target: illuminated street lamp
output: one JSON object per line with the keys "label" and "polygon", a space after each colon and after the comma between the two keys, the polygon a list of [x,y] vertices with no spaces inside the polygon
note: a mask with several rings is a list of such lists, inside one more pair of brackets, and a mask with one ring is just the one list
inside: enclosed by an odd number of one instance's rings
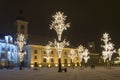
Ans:
{"label": "illuminated street lamp", "polygon": [[48,44],[45,48],[46,56],[43,58],[46,58],[48,66],[49,68],[50,66],[50,59],[53,57],[50,57],[50,55],[51,49],[49,45]]}
{"label": "illuminated street lamp", "polygon": [[64,16],[64,14],[60,12],[55,12],[57,13],[53,16],[52,16],[54,20],[53,19],[51,26],[50,24],[50,29],[54,29],[56,32],[58,37],[58,41],[56,40],[53,41],[55,42],[49,42],[51,46],[52,44],[56,49],[58,53],[58,60],[59,66],[58,64],[59,69],[58,72],[61,72],[62,71],[61,66],[61,55],[63,48],[67,45],[68,47],[69,43],[69,42],[64,41],[66,40],[61,41],[61,37],[64,30],[67,30],[68,27],[70,27],[70,23],[65,24],[65,21],[67,16]]}
{"label": "illuminated street lamp", "polygon": [[108,33],[104,33],[102,39],[101,39],[104,43],[105,44],[100,46],[104,48],[104,51],[103,49],[102,54],[104,62],[106,62],[107,58],[110,63],[113,53],[117,52],[116,51],[114,48],[114,44],[110,42],[111,38],[109,38],[109,34]]}
{"label": "illuminated street lamp", "polygon": [[59,12],[55,12],[57,13],[53,16],[52,16],[54,20],[53,19],[51,26],[50,24],[50,29],[54,29],[56,31],[58,38],[59,41],[61,41],[61,36],[64,30],[67,30],[68,27],[70,27],[70,23],[66,23],[65,25],[65,21],[67,16],[64,16],[64,13]]}

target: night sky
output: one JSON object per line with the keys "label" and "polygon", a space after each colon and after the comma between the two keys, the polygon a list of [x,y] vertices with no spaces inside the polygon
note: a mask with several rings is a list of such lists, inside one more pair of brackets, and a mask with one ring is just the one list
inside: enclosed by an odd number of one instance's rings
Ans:
{"label": "night sky", "polygon": [[23,11],[23,15],[29,22],[29,37],[35,37],[39,40],[32,40],[35,42],[40,42],[38,43],[42,44],[42,42],[46,44],[49,43],[45,41],[52,40],[57,37],[55,31],[48,28],[50,27],[49,25],[51,24],[52,16],[53,15],[58,11],[65,12],[63,13],[67,16],[66,21],[66,22],[70,22],[70,28],[68,28],[68,30],[63,32],[62,39],[66,38],[69,42],[70,40],[70,46],[73,47],[78,47],[78,45],[82,44],[86,46],[88,42],[95,42],[96,47],[99,48],[101,43],[100,38],[101,38],[103,33],[106,32],[108,32],[109,33],[113,43],[115,44],[115,48],[116,48],[120,47],[120,28],[119,30],[120,24],[120,9],[119,0],[1,0],[0,3],[0,34],[8,34],[15,35],[15,22],[16,16],[20,15],[19,14],[19,10],[22,9]]}

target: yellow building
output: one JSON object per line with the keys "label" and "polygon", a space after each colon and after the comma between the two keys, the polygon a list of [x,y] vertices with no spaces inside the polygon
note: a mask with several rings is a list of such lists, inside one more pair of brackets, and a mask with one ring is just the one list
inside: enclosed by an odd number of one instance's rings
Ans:
{"label": "yellow building", "polygon": [[[46,67],[50,66],[53,67],[57,67],[58,65],[58,55],[57,50],[53,47],[51,47],[50,57],[50,61],[48,65],[47,61],[45,57],[46,55],[45,46],[37,45],[29,45],[28,47],[27,45],[28,51],[29,56],[28,54],[29,57],[28,62],[30,66],[30,67],[34,67],[37,63],[38,67]],[[71,64],[71,58],[69,57],[70,53],[70,49],[72,48],[64,48],[61,55],[61,62],[63,67],[66,66],[70,66]],[[74,62],[73,62],[75,65],[76,67],[78,62],[79,64],[79,59],[77,55],[75,58],[74,57]],[[77,54],[77,52],[75,53]]]}

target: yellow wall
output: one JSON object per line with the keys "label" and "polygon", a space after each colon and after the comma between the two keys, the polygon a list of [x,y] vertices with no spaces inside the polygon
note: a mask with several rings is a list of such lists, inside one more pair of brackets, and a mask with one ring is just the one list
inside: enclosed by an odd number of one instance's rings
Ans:
{"label": "yellow wall", "polygon": [[[30,66],[31,64],[33,68],[34,63],[37,62],[37,63],[39,66],[39,67],[43,66],[43,67],[48,65],[47,62],[43,62],[44,57],[46,56],[45,47],[46,46],[36,45],[29,45],[30,51]],[[70,65],[68,66],[70,66],[71,61],[70,57],[67,56],[70,54],[70,49],[72,48],[64,48],[61,55],[61,61],[62,65],[65,65],[64,61],[65,63],[64,59],[67,59],[67,63],[66,66]],[[51,47],[52,53],[51,51],[50,55],[54,60],[54,62],[50,62],[50,66],[51,65],[53,66],[58,65],[58,57],[57,50],[53,47]],[[74,64],[75,63],[79,62],[79,58],[77,56],[74,60]],[[75,49],[75,51],[77,55],[77,51]],[[37,57],[35,60],[35,56],[37,56]],[[35,52],[36,50],[36,54]]]}

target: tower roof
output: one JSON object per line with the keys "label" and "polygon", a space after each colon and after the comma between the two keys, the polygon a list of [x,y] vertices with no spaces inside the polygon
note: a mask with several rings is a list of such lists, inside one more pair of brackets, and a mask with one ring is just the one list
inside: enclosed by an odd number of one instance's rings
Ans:
{"label": "tower roof", "polygon": [[18,20],[22,20],[26,21],[26,19],[23,15],[23,10],[21,8],[19,11],[19,15],[15,18]]}

